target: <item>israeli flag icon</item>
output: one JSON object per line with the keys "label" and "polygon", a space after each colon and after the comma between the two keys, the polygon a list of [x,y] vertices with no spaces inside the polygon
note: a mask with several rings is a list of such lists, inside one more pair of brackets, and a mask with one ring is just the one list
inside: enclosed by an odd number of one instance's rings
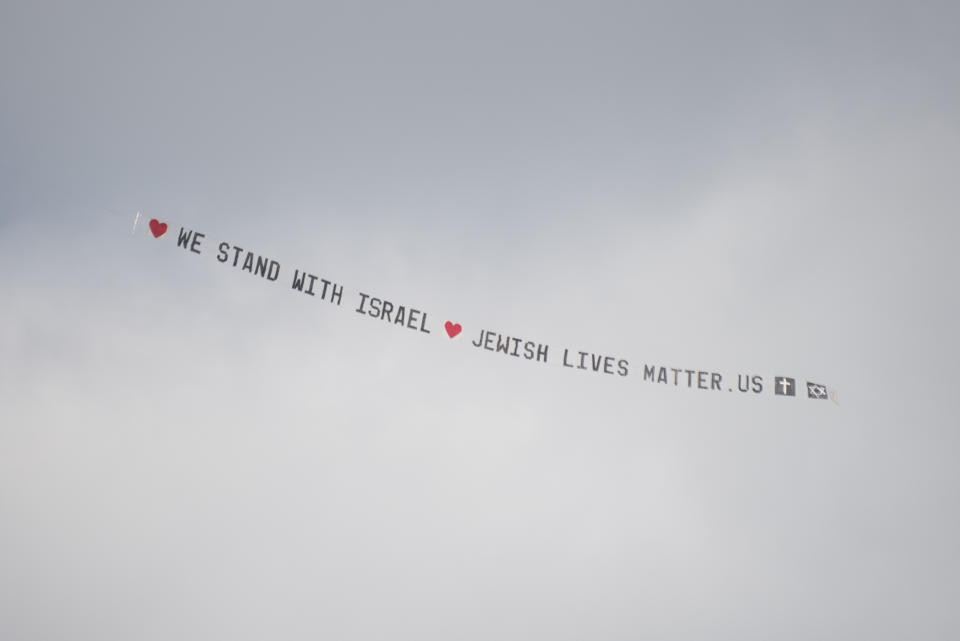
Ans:
{"label": "israeli flag icon", "polygon": [[828,394],[826,386],[817,383],[807,382],[807,386],[808,398],[817,399],[828,399]]}

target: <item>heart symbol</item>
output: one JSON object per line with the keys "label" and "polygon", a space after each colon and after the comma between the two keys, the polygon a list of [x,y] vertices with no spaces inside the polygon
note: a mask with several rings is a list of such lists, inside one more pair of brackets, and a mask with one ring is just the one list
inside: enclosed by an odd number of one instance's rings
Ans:
{"label": "heart symbol", "polygon": [[445,322],[445,329],[449,337],[453,338],[462,332],[462,327],[459,323],[455,324],[449,321]]}
{"label": "heart symbol", "polygon": [[155,219],[151,219],[149,223],[150,228],[155,238],[159,238],[161,236],[166,232],[168,227],[167,223],[162,223]]}

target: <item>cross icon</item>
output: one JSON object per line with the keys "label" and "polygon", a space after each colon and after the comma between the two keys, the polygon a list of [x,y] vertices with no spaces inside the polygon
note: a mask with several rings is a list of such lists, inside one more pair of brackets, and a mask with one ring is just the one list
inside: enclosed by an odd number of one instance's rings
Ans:
{"label": "cross icon", "polygon": [[775,392],[777,395],[790,396],[795,396],[795,392],[796,388],[795,383],[795,379],[788,377],[779,377],[775,377]]}

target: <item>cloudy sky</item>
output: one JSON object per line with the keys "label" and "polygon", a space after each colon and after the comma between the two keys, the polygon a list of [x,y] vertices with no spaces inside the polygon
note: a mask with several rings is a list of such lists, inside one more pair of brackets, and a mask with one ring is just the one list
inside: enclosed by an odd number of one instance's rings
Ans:
{"label": "cloudy sky", "polygon": [[[0,5],[0,555],[0,637],[7,640],[200,639],[956,639],[960,633],[960,475],[956,393],[960,142],[960,10],[948,3],[473,3],[6,3]],[[355,313],[360,291],[427,312],[429,335]],[[550,345],[547,366],[472,347],[482,328]],[[643,381],[643,364],[722,373],[720,392]],[[220,241],[279,261],[276,283],[216,261]],[[341,307],[290,290],[293,269],[307,270],[346,287]],[[563,348],[629,360],[627,377],[561,367]],[[175,245],[179,226],[206,234],[199,256]],[[806,399],[806,380],[839,390],[839,403]],[[763,394],[737,392],[737,374],[763,376]],[[797,397],[774,395],[773,376],[795,377]],[[151,217],[171,225],[159,240],[146,233]],[[447,319],[465,328],[456,341],[442,331]]]}

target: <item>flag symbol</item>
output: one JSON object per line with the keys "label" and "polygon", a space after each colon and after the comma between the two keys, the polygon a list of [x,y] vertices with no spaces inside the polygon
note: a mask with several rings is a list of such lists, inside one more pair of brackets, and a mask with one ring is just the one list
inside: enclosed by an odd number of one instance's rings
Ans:
{"label": "flag symbol", "polygon": [[796,388],[795,379],[787,377],[775,377],[775,382],[774,386],[776,395],[795,396],[796,394]]}
{"label": "flag symbol", "polygon": [[826,386],[808,381],[807,384],[808,398],[819,399],[827,399],[828,395]]}

